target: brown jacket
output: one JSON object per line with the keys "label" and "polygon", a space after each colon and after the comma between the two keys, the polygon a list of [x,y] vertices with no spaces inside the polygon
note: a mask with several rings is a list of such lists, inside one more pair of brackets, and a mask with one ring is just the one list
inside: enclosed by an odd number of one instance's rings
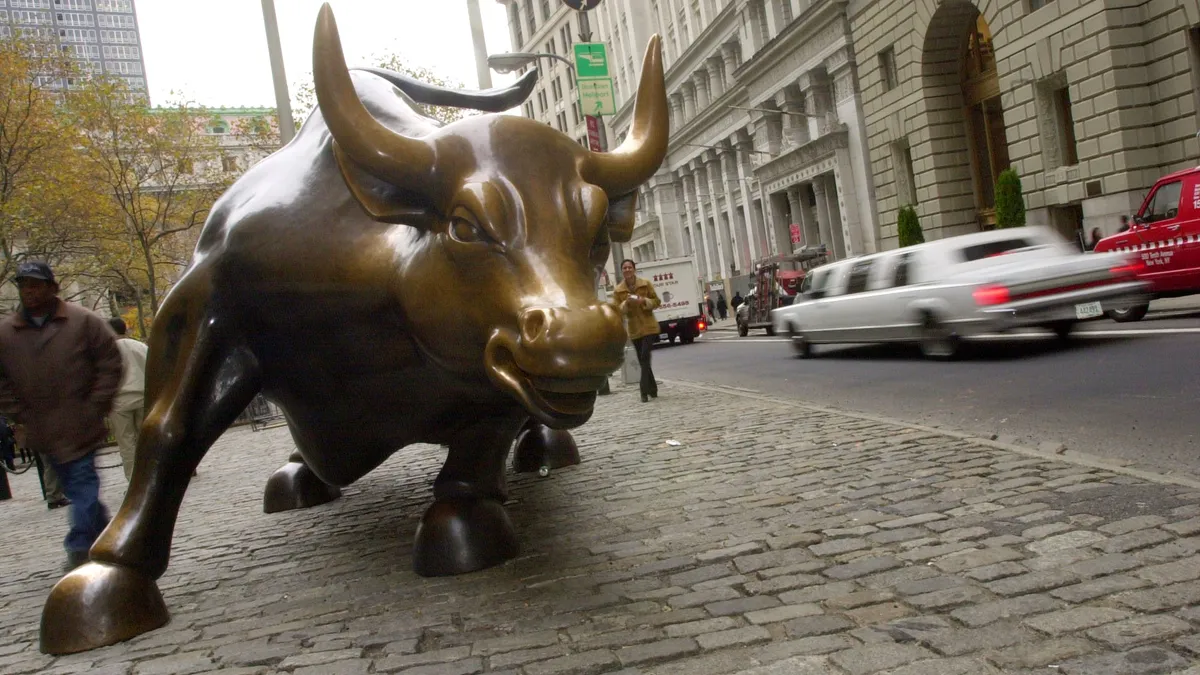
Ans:
{"label": "brown jacket", "polygon": [[104,419],[110,408],[122,375],[122,361],[112,331],[103,319],[81,306],[60,300],[55,313],[41,329],[28,323],[20,312],[11,315],[0,322],[0,411],[12,414],[25,426],[28,448],[49,454],[58,464],[73,461],[102,445],[107,435]]}
{"label": "brown jacket", "polygon": [[631,341],[649,335],[657,335],[659,331],[659,325],[653,314],[653,310],[660,306],[660,301],[651,283],[639,277],[635,277],[634,287],[631,294],[647,299],[644,304],[633,306],[625,306],[625,301],[631,293],[624,281],[618,284],[614,290],[614,301],[627,316],[627,331]]}

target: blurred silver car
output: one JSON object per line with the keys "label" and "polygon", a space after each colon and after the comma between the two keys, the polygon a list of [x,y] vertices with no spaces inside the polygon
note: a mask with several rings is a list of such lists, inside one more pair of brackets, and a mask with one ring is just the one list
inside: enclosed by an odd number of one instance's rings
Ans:
{"label": "blurred silver car", "polygon": [[927,357],[951,358],[958,350],[960,338],[1028,326],[1046,327],[1065,339],[1079,321],[1103,317],[1103,306],[1126,306],[1145,301],[1148,285],[1137,277],[1142,271],[1141,261],[1126,254],[1080,254],[1077,249],[1046,227],[1026,227],[974,233],[842,261],[816,268],[807,275],[795,304],[771,312],[776,333],[789,336],[800,357],[810,356],[812,344],[916,341]]}

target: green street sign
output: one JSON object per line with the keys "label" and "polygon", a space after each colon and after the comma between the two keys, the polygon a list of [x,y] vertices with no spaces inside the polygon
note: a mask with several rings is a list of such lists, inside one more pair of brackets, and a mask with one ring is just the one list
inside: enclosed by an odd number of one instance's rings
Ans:
{"label": "green street sign", "polygon": [[612,81],[610,78],[579,80],[576,83],[583,113],[587,115],[599,116],[606,115],[612,115],[616,113],[615,99]]}
{"label": "green street sign", "polygon": [[607,78],[609,73],[606,43],[575,43],[574,48],[574,53],[576,69],[576,79]]}

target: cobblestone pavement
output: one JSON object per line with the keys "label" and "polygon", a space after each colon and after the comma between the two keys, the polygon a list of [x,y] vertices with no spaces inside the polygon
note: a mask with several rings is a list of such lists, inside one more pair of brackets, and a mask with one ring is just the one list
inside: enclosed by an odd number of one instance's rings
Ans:
{"label": "cobblestone pavement", "polygon": [[[64,513],[43,508],[31,474],[13,478],[15,500],[0,503],[4,524],[0,565],[0,673],[176,674],[367,673],[556,675],[613,672],[639,674],[957,675],[979,673],[1059,673],[1074,675],[1200,672],[1200,490],[938,433],[731,391],[667,382],[660,399],[642,405],[628,386],[600,399],[595,419],[576,433],[585,463],[541,477],[513,476],[510,508],[525,550],[520,558],[499,568],[455,578],[423,579],[411,572],[412,539],[442,453],[429,446],[406,448],[330,505],[272,516],[261,513],[262,485],[293,447],[286,429],[230,431],[211,451],[183,504],[170,568],[159,584],[173,617],[170,625],[120,645],[58,659],[37,653],[41,605],[60,572]],[[119,467],[102,471],[106,498],[115,507],[124,485]]]}

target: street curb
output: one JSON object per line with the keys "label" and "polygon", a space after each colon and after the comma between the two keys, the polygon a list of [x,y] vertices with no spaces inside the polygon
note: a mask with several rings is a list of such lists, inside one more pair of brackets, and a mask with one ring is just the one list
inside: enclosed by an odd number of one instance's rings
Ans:
{"label": "street curb", "polygon": [[662,379],[665,383],[697,390],[719,390],[725,393],[810,411],[838,415],[855,419],[899,426],[918,431],[971,442],[1032,457],[1056,461],[1108,471],[1160,484],[1177,485],[1200,490],[1200,478],[1191,478],[1184,476],[1174,476],[1132,467],[1088,453],[1067,450],[1061,443],[1042,444],[1053,447],[1037,448],[996,440],[968,433],[923,425],[885,416],[850,411],[804,402],[797,399],[780,398],[749,389],[681,380]]}

